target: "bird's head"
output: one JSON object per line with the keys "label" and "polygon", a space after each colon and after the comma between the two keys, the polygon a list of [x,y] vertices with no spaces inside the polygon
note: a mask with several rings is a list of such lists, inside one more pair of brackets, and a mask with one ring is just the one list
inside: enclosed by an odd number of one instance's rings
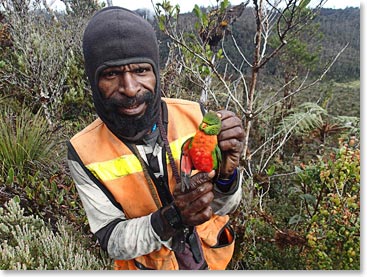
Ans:
{"label": "bird's head", "polygon": [[216,112],[210,111],[209,112],[205,114],[201,123],[199,126],[199,130],[203,131],[205,134],[210,135],[218,135],[221,129],[221,120],[218,116]]}

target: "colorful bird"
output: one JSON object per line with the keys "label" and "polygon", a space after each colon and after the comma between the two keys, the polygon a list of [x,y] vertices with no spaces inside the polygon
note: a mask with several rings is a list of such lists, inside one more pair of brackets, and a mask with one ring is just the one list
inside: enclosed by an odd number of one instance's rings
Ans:
{"label": "colorful bird", "polygon": [[182,192],[186,189],[190,189],[190,180],[191,172],[195,169],[202,172],[210,172],[219,168],[222,159],[221,152],[218,146],[217,136],[221,129],[221,120],[215,112],[211,111],[205,114],[202,121],[199,126],[197,131],[194,136],[189,138],[183,143],[181,151],[181,170]]}

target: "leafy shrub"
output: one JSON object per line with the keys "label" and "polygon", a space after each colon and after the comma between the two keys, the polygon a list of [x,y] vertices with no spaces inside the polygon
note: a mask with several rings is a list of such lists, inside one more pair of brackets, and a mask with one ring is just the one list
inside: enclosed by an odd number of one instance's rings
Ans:
{"label": "leafy shrub", "polygon": [[110,259],[106,257],[106,254],[96,249],[87,250],[84,244],[85,239],[62,219],[57,224],[57,232],[53,232],[48,224],[47,224],[37,216],[24,216],[24,210],[20,208],[19,202],[19,198],[14,198],[7,203],[4,208],[0,208],[0,269],[5,270],[18,270],[22,269],[43,270],[94,270],[111,269],[112,263]]}
{"label": "leafy shrub", "polygon": [[84,211],[81,207],[81,203],[78,197],[76,189],[68,174],[65,162],[65,145],[58,144],[59,138],[58,132],[52,132],[46,120],[39,112],[34,114],[27,108],[23,106],[16,110],[5,104],[0,106],[0,135],[2,139],[0,141],[0,179],[1,191],[0,204],[3,204],[16,195],[20,197],[21,201],[21,206],[25,208],[28,213],[36,214],[46,221],[50,220],[53,225],[60,216],[65,216],[72,222],[84,227],[87,225]]}
{"label": "leafy shrub", "polygon": [[299,175],[303,189],[304,203],[304,208],[299,218],[308,224],[306,230],[307,246],[304,250],[307,269],[331,269],[342,270],[340,269],[353,270],[360,269],[360,156],[359,149],[355,149],[347,144],[344,144],[337,153],[332,153],[329,159],[325,160],[321,160],[316,164],[311,164],[305,167]]}
{"label": "leafy shrub", "polygon": [[[83,71],[83,63],[81,47],[81,42],[83,30],[88,19],[99,8],[99,4],[92,1],[64,1],[67,8],[65,12],[57,12],[47,9],[47,3],[41,0],[29,1],[21,1],[5,0],[0,2],[1,17],[6,25],[11,46],[2,49],[0,56],[0,75],[5,77],[0,77],[0,93],[4,95],[11,95],[32,109],[37,110],[41,108],[43,114],[51,126],[57,126],[65,115],[72,118],[72,113],[77,111],[79,114],[90,108],[91,99],[84,107],[81,102],[86,94],[90,97],[86,88],[86,77]],[[81,109],[69,105],[74,98]]]}
{"label": "leafy shrub", "polygon": [[27,214],[36,214],[46,221],[49,221],[54,227],[58,219],[62,216],[66,218],[71,222],[76,224],[82,228],[89,230],[85,213],[75,187],[70,178],[63,171],[56,172],[50,177],[44,176],[43,172],[37,171],[33,174],[15,173],[12,167],[4,177],[0,176],[1,188],[2,193],[0,199],[0,204],[2,205],[14,196],[19,196],[21,207],[24,207]]}
{"label": "leafy shrub", "polygon": [[274,182],[270,184],[268,178],[266,184],[257,187],[257,196],[253,198],[253,209],[249,212],[244,212],[241,206],[233,217],[238,238],[234,257],[231,265],[231,269],[240,269],[263,270],[275,269],[279,270],[294,269],[303,270],[307,269],[316,270],[360,270],[360,156],[359,145],[356,138],[352,136],[346,142],[341,140],[340,148],[333,150],[306,164],[301,163],[300,167],[296,167],[296,173],[294,177],[278,183]]}

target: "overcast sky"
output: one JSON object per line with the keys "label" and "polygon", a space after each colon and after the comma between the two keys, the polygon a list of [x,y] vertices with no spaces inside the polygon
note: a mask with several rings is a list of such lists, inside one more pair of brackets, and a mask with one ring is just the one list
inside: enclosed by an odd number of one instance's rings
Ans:
{"label": "overcast sky", "polygon": [[[217,2],[216,0],[170,0],[171,4],[179,4],[180,6],[181,12],[191,12],[195,4],[206,7],[209,6],[215,6]],[[145,8],[152,9],[152,0],[112,0],[113,4],[119,6],[134,10],[141,8]],[[331,8],[342,9],[346,7],[360,7],[360,0],[328,0],[324,6],[326,8]],[[63,3],[59,0],[48,0],[47,3],[53,3],[53,7],[61,5],[63,6]],[[231,5],[235,5],[246,1],[244,0],[230,0]],[[160,0],[153,0],[154,3],[161,2]],[[313,0],[310,2],[318,2],[317,0]]]}
{"label": "overcast sky", "polygon": [[[216,0],[171,0],[170,3],[175,4],[179,4],[182,12],[191,12],[196,3],[197,5],[206,7],[209,6],[215,6],[217,2]],[[152,8],[151,0],[113,0],[113,4],[131,9],[135,9],[144,7],[147,8]],[[327,8],[345,8],[346,6],[359,7],[360,5],[360,0],[328,0],[324,7]],[[229,0],[232,5],[240,4],[241,2],[245,2],[245,0]],[[162,1],[157,0],[153,0],[154,3],[160,2]],[[315,2],[314,0],[311,2]]]}

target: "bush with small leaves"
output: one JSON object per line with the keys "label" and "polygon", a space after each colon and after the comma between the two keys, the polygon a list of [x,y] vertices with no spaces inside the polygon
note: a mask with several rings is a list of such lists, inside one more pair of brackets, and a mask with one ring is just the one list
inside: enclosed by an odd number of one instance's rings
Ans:
{"label": "bush with small leaves", "polygon": [[[310,164],[299,174],[303,187],[307,190],[307,194],[313,196],[313,201],[305,202],[303,217],[308,226],[304,225],[306,230],[307,247],[304,248],[303,255],[305,256],[307,269],[360,270],[360,150],[345,144],[336,153],[332,153],[329,159],[320,160],[318,164]],[[316,173],[318,178],[312,178],[312,182],[303,182],[310,176],[310,172],[313,177]]]}
{"label": "bush with small leaves", "polygon": [[61,218],[57,224],[57,231],[53,232],[48,224],[37,216],[25,216],[24,211],[19,204],[20,199],[15,197],[6,204],[4,208],[0,208],[0,269],[5,270],[107,270],[112,269],[112,261],[98,248],[87,250],[83,243],[87,240],[82,237],[69,225]]}

